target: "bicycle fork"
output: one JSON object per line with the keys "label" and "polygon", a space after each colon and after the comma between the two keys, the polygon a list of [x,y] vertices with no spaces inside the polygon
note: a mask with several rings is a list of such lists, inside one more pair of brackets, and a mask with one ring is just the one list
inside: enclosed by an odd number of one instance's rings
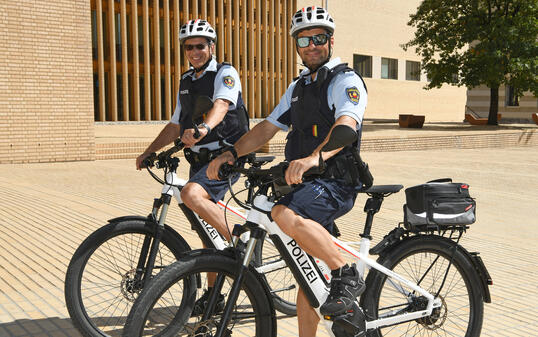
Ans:
{"label": "bicycle fork", "polygon": [[[154,226],[154,235],[153,239],[149,236],[145,236],[137,266],[134,282],[136,289],[142,289],[146,280],[150,279],[155,265],[155,261],[164,229],[164,225],[168,210],[171,200],[171,196],[167,194],[163,194],[160,199],[154,199],[154,202],[152,212],[150,216]],[[158,222],[156,221],[158,210],[162,207]],[[149,252],[149,258],[148,255],[148,250]]]}
{"label": "bicycle fork", "polygon": [[[231,320],[233,311],[241,289],[245,275],[248,271],[248,267],[252,259],[256,245],[259,239],[262,239],[265,233],[262,229],[252,226],[249,240],[246,246],[241,264],[238,264],[238,268],[235,279],[229,292],[225,307],[219,323],[215,337],[220,337],[227,336],[228,331],[227,327]],[[224,285],[225,275],[219,274],[216,279],[213,289],[208,300],[208,305],[202,317],[202,321],[208,320],[213,313],[217,300],[218,296],[221,292],[223,285]],[[239,241],[239,237],[245,230],[239,225],[235,225],[232,238],[233,245],[236,246]]]}

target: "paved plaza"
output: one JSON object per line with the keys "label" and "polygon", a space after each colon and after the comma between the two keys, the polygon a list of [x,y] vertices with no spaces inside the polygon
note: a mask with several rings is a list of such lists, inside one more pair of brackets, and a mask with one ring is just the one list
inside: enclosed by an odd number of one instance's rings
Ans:
{"label": "paved plaza", "polygon": [[[133,159],[60,163],[0,165],[0,336],[80,336],[71,324],[64,302],[63,286],[66,269],[73,252],[86,237],[113,217],[135,214],[146,215],[150,212],[152,199],[160,194],[160,186],[144,171],[136,171]],[[538,191],[538,146],[505,148],[455,149],[385,152],[366,151],[363,155],[373,171],[376,184],[402,184],[407,187],[437,178],[452,177],[455,181],[469,183],[472,196],[477,200],[477,221],[465,235],[462,245],[470,251],[479,251],[495,283],[491,288],[492,304],[485,304],[485,315],[482,336],[536,336],[538,311]],[[375,218],[373,231],[374,243],[378,241],[402,219],[402,206],[406,198],[403,191],[387,198],[381,211]],[[359,196],[354,209],[337,222],[345,240],[352,240],[364,222],[363,205],[366,197]],[[181,233],[193,247],[200,247],[200,243],[178,211],[170,211],[168,223]],[[297,336],[296,318],[279,318],[278,325],[278,336]],[[180,172],[187,172],[183,161]],[[321,329],[318,336],[327,336]]]}

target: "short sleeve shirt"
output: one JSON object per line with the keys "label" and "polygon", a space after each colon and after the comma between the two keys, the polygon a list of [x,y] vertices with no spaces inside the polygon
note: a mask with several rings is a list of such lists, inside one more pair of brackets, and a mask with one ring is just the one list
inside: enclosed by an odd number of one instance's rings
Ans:
{"label": "short sleeve shirt", "polygon": [[[198,78],[194,77],[197,75],[193,72],[191,75],[194,82],[195,81],[203,77],[208,71],[217,72],[217,74],[214,81],[214,93],[212,98],[213,100],[220,99],[226,100],[230,102],[228,110],[235,110],[242,88],[238,72],[232,65],[223,65],[218,72],[217,71],[217,62],[214,58],[208,66]],[[179,93],[178,91],[176,101],[176,107],[173,115],[170,123],[179,124],[181,113],[181,105],[179,101]]]}
{"label": "short sleeve shirt", "polygon": [[[333,78],[327,89],[327,99],[329,107],[334,107],[335,113],[335,120],[342,116],[348,116],[354,119],[357,123],[357,129],[361,128],[367,102],[367,94],[366,89],[362,80],[358,75],[353,72],[344,72],[337,75]],[[290,84],[279,103],[267,118],[267,120],[284,131],[288,131],[290,125],[291,101],[296,98],[292,97],[295,86],[301,77],[306,77],[306,84],[311,83],[311,77],[308,69],[302,71],[299,78]],[[341,63],[340,58],[335,58],[327,63],[325,66],[330,69],[334,68]]]}

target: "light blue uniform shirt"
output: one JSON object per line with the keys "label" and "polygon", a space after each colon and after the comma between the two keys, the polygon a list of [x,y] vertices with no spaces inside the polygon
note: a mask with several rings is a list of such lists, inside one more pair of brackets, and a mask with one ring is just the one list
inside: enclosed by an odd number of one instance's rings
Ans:
{"label": "light blue uniform shirt", "polygon": [[[335,120],[342,116],[348,116],[356,120],[358,131],[361,127],[367,103],[367,93],[363,82],[359,76],[353,72],[346,72],[340,73],[333,78],[328,87],[327,92],[328,105],[335,108]],[[289,126],[281,122],[281,120],[291,120],[284,115],[291,113],[291,109],[292,96],[295,86],[301,77],[306,77],[306,84],[311,83],[311,77],[308,69],[304,69],[301,73],[299,78],[291,83],[278,104],[272,112],[266,119],[270,122],[284,131],[288,131]],[[334,58],[323,66],[331,69],[342,63],[340,58]],[[357,88],[359,94],[358,101],[349,95],[349,89]]]}
{"label": "light blue uniform shirt", "polygon": [[[234,110],[240,94],[242,90],[240,78],[238,73],[234,67],[230,65],[223,65],[215,77],[214,84],[213,102],[217,99],[221,99],[229,101],[230,103],[228,110]],[[170,122],[175,124],[179,124],[181,113],[181,105],[179,101],[179,93],[178,91],[176,101],[176,107]],[[217,62],[214,58],[203,72],[200,77],[196,78],[194,72],[190,75],[193,79],[195,81],[201,78],[209,71],[217,72]],[[233,86],[225,85],[224,79],[230,75],[234,80]]]}

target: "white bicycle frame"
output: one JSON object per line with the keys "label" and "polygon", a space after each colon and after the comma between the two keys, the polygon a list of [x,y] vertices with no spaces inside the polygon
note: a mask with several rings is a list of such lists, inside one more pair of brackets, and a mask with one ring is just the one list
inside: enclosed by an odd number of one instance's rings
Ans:
{"label": "white bicycle frame", "polygon": [[[180,193],[180,189],[178,186],[182,187],[186,185],[187,181],[178,177],[176,172],[167,172],[165,182],[162,189],[162,194],[166,194],[174,197],[178,204],[183,204]],[[217,230],[205,221],[195,212],[192,213],[202,226],[205,232],[211,240],[216,249],[221,250],[229,246],[229,243],[219,234]],[[222,200],[218,200],[217,205],[224,210],[231,212],[245,221],[247,218],[247,213],[239,209],[225,204]],[[166,212],[163,208],[161,215]]]}
{"label": "white bicycle frame", "polygon": [[[282,231],[277,224],[269,219],[268,215],[274,204],[264,195],[258,195],[254,200],[254,206],[248,214],[247,221],[262,225],[270,235],[276,235],[281,239],[289,255],[283,258],[290,264],[294,264],[296,269],[299,270],[320,305],[324,303],[329,293],[329,287],[331,276],[330,270],[324,262],[316,258],[314,260],[319,272],[315,269],[307,255],[297,244],[294,240]],[[356,260],[359,273],[364,277],[366,268],[378,270],[389,277],[387,281],[398,291],[410,299],[410,293],[405,291],[397,282],[405,285],[425,297],[428,301],[426,309],[414,312],[392,316],[392,312],[387,315],[391,317],[381,317],[375,320],[366,322],[367,330],[395,324],[431,315],[434,308],[441,307],[441,300],[419,286],[379,264],[368,256],[370,245],[370,240],[366,238],[361,238],[359,252],[351,247],[349,243],[344,242],[336,238],[332,237],[333,242],[343,251],[353,256]],[[333,321],[323,319],[317,306],[316,311],[325,324],[328,333],[333,336],[332,329]]]}
{"label": "white bicycle frame", "polygon": [[[179,178],[175,172],[168,172],[166,175],[166,179],[162,189],[162,194],[167,194],[174,197],[178,204],[183,204],[180,194],[180,189],[178,186],[184,187],[187,182],[186,180]],[[192,212],[199,223],[200,223],[216,249],[222,250],[230,245],[218,232],[217,230],[205,221],[195,212]],[[286,267],[286,262],[283,260],[276,260],[278,261],[271,262],[256,268],[259,273],[266,273]],[[238,208],[225,204],[221,199],[217,203],[218,206],[227,212],[230,212],[244,220],[247,220],[248,211],[244,211]],[[250,232],[246,232],[241,238],[244,242],[248,241]],[[163,209],[161,212],[161,216],[166,216],[167,209],[166,211],[163,204]],[[273,245],[272,241],[267,236],[266,241]]]}

